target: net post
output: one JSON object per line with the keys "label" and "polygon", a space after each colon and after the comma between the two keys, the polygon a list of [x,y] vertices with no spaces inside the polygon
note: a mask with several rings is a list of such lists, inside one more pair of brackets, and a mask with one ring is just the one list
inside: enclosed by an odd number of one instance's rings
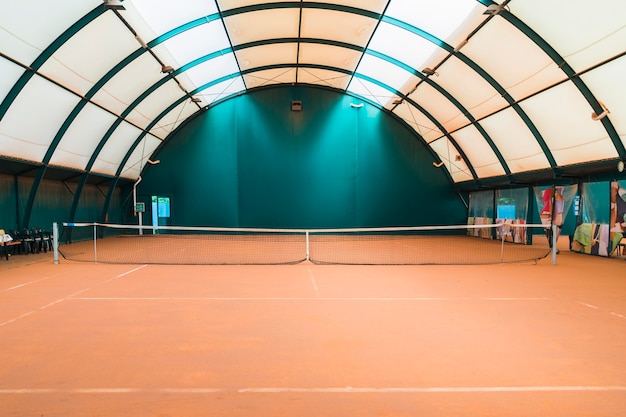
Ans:
{"label": "net post", "polygon": [[556,264],[557,246],[557,225],[553,223],[551,226],[552,231],[551,235],[552,243],[551,247],[552,257],[552,264],[554,265]]}
{"label": "net post", "polygon": [[97,263],[97,243],[96,245],[97,237],[97,224],[95,223],[93,223],[93,235],[94,253],[94,263]]}
{"label": "net post", "polygon": [[306,255],[305,260],[308,261],[310,260],[310,247],[309,234],[309,230],[306,230],[305,233],[305,239],[306,251]]}
{"label": "net post", "polygon": [[504,251],[505,235],[505,231],[504,224],[501,228],[500,234],[501,236],[501,258],[500,262],[503,263],[504,263]]}
{"label": "net post", "polygon": [[54,264],[59,264],[58,249],[58,243],[59,245],[58,236],[58,226],[57,222],[53,222],[53,256]]}

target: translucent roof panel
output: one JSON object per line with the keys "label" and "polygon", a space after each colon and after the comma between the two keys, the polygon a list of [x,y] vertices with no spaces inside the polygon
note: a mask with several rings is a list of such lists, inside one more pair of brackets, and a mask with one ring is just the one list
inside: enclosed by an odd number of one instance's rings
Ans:
{"label": "translucent roof panel", "polygon": [[477,185],[481,178],[499,179],[503,184],[540,172],[549,181],[564,172],[626,159],[626,84],[621,81],[626,70],[626,1],[610,0],[595,8],[588,1],[548,2],[537,0],[511,0],[504,2],[465,0],[331,0],[327,1],[219,0],[109,0],[120,8],[110,9],[101,0],[31,0],[5,3],[0,20],[0,156],[97,174],[134,179],[141,175],[148,157],[186,120],[238,94],[279,85],[307,85],[334,89],[398,117],[430,148],[434,160],[440,160],[451,181]]}

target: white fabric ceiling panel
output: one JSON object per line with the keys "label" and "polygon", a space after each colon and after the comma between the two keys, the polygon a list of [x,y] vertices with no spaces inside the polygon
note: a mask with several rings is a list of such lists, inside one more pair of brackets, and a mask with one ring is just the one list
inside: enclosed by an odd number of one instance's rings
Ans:
{"label": "white fabric ceiling panel", "polygon": [[34,76],[21,92],[0,123],[0,154],[9,155],[32,161],[42,161],[51,143],[67,116],[79,101],[80,97],[75,95],[52,83],[38,76]]}
{"label": "white fabric ceiling panel", "polygon": [[[544,88],[566,78],[565,73],[531,40],[512,25],[503,19],[499,18],[494,18],[484,27],[463,47],[462,52],[490,74],[499,84],[503,86],[514,99],[522,99]],[[502,65],[504,61],[508,65]],[[486,43],[490,47],[485,47]]]}
{"label": "white fabric ceiling panel", "polygon": [[428,118],[421,112],[411,104],[405,101],[404,101],[394,109],[394,113],[415,129],[426,142],[430,142],[443,136],[443,132]]}
{"label": "white fabric ceiling panel", "polygon": [[456,98],[461,104],[474,118],[478,119],[494,112],[507,106],[508,104],[500,94],[482,77],[459,60],[453,57],[443,64],[437,71],[439,75],[431,78],[434,82],[439,84]]}
{"label": "white fabric ceiling panel", "polygon": [[124,157],[132,145],[142,133],[142,131],[129,123],[122,122],[113,133],[99,153],[95,161],[91,171],[108,175],[115,175]]}
{"label": "white fabric ceiling panel", "polygon": [[280,68],[268,70],[254,72],[250,74],[246,74],[244,77],[245,84],[248,89],[252,88],[281,83],[296,83],[296,74],[297,72],[295,68],[289,67],[291,68]]}
{"label": "white fabric ceiling panel", "polygon": [[304,8],[302,12],[302,27],[300,36],[308,38],[330,39],[364,47],[366,46],[379,20],[377,20],[364,16],[344,12],[318,9],[308,9]]}
{"label": "white fabric ceiling panel", "polygon": [[143,168],[147,163],[150,156],[161,142],[158,138],[150,135],[146,135],[140,144],[135,148],[124,167],[120,176],[123,177],[134,179],[139,177]]}
{"label": "white fabric ceiling panel", "polygon": [[16,82],[24,72],[24,68],[14,64],[11,62],[0,57],[0,74],[3,74],[0,77],[0,98],[4,98],[9,92]]}
{"label": "white fabric ceiling panel", "polygon": [[88,104],[79,114],[68,129],[59,143],[50,161],[51,164],[69,167],[80,170],[85,169],[89,161],[100,141],[105,135],[107,131],[117,118],[108,112],[92,104]]}
{"label": "white fabric ceiling panel", "polygon": [[[389,0],[369,0],[365,1],[361,0],[335,0],[331,3],[340,5],[368,10],[377,13],[382,13]],[[317,2],[317,0],[303,0],[304,3],[311,2]]]}
{"label": "white fabric ceiling panel", "polygon": [[[491,147],[483,137],[481,133],[472,125],[455,132],[452,136],[457,143],[464,151],[470,163],[479,177],[491,177],[505,174],[504,168]],[[453,158],[455,164],[459,164],[464,161],[456,161],[456,154]]]}
{"label": "white fabric ceiling panel", "polygon": [[348,90],[351,93],[359,95],[368,100],[383,107],[390,101],[398,100],[399,96],[392,93],[388,90],[378,85],[357,77],[354,77],[350,83]]}
{"label": "white fabric ceiling panel", "polygon": [[81,30],[78,34],[67,41],[55,53],[41,68],[41,72],[62,85],[83,95],[113,66],[137,49],[138,44],[130,32],[114,14],[105,13]]}
{"label": "white fabric ceiling panel", "polygon": [[196,0],[178,0],[174,3],[170,0],[134,0],[123,4],[129,12],[123,14],[133,25],[145,42],[149,42],[153,38],[198,18],[217,13],[217,8],[214,1]]}
{"label": "white fabric ceiling panel", "polygon": [[59,36],[70,26],[94,8],[102,4],[101,0],[72,0],[64,1],[61,8],[57,2],[46,0],[11,1],[13,2],[4,1],[0,7],[1,22],[0,27],[0,43],[3,53],[20,62],[27,65],[33,62],[42,51],[55,39]]}
{"label": "white fabric ceiling panel", "polygon": [[[397,91],[401,92],[403,87],[408,84],[415,85],[420,79],[420,78],[408,72],[402,68],[389,62],[371,55],[365,54],[357,69],[357,72],[379,81]],[[393,95],[389,91],[387,95]],[[389,104],[386,101],[383,105]]]}
{"label": "white fabric ceiling panel", "polygon": [[313,64],[324,65],[354,71],[362,56],[361,52],[351,49],[341,47],[317,44],[304,43],[300,45],[299,56],[299,63],[304,64]]}
{"label": "white fabric ceiling panel", "polygon": [[572,83],[565,83],[522,102],[521,106],[531,118],[541,133],[546,143],[552,150],[555,159],[558,165],[565,165],[617,157],[617,152],[600,121],[593,121],[590,116],[591,108]]}
{"label": "white fabric ceiling panel", "polygon": [[292,0],[263,0],[259,1],[255,0],[218,0],[219,6],[220,6],[220,10],[224,11],[247,6],[259,4],[274,3],[286,2]]}
{"label": "white fabric ceiling panel", "polygon": [[443,164],[443,166],[437,169],[447,169],[451,177],[454,182],[460,182],[472,180],[473,178],[464,160],[456,161],[454,157],[458,154],[456,149],[452,143],[446,138],[442,138],[430,144],[431,148],[436,152]]}
{"label": "white fabric ceiling panel", "polygon": [[284,43],[278,44],[265,45],[242,49],[238,50],[235,55],[240,66],[243,71],[268,65],[278,63],[287,63],[292,64],[296,62],[297,58],[298,47],[297,43]]}
{"label": "white fabric ceiling panel", "polygon": [[350,75],[341,72],[312,68],[299,68],[297,73],[298,75],[298,82],[300,83],[321,85],[335,88],[346,89],[351,79]]}
{"label": "white fabric ceiling panel", "polygon": [[[177,68],[205,55],[230,47],[229,41],[222,23],[219,19],[208,24],[204,24],[183,32],[154,47],[153,50],[160,58],[163,54],[162,58],[165,64],[170,65]],[[164,53],[163,49],[167,49],[167,54]],[[171,59],[165,59],[165,57],[171,57]]]}
{"label": "white fabric ceiling panel", "polygon": [[182,103],[175,107],[162,118],[161,118],[156,126],[151,129],[150,133],[162,139],[164,139],[187,118],[198,111],[198,107],[189,100],[184,100]]}
{"label": "white fabric ceiling panel", "polygon": [[[168,105],[181,98],[184,94],[178,85],[178,84],[173,81],[169,81],[164,84],[154,91],[137,105],[136,112],[137,112],[151,121],[153,120],[163,112]],[[135,122],[132,117],[135,113],[133,112],[128,118],[129,121]],[[142,123],[136,123],[142,127],[146,126]]]}
{"label": "white fabric ceiling panel", "polygon": [[236,77],[214,85],[199,92],[199,93],[194,95],[207,104],[211,104],[216,101],[239,93],[245,90],[242,77]]}
{"label": "white fabric ceiling panel", "polygon": [[408,97],[423,107],[441,123],[445,126],[448,131],[452,131],[468,124],[469,120],[451,101],[429,84],[424,82],[420,84],[416,90]]}
{"label": "white fabric ceiling panel", "polygon": [[195,87],[203,85],[211,81],[227,76],[238,73],[239,71],[234,54],[229,53],[204,62],[191,68],[184,72],[185,77],[189,79],[193,85],[183,85],[188,91],[193,90]]}
{"label": "white fabric ceiling panel", "polygon": [[[468,20],[470,16],[481,15],[483,8],[478,6],[475,0],[449,0],[443,1],[421,0],[392,0],[386,11],[386,15],[408,23],[444,41],[451,40],[454,46],[462,38],[464,39],[469,31],[476,26],[469,26],[469,29],[465,29],[468,25],[464,23]],[[457,38],[452,37],[455,33]]]}
{"label": "white fabric ceiling panel", "polygon": [[480,121],[481,126],[485,129],[501,153],[512,173],[516,173],[550,168],[549,163],[544,152],[534,136],[519,116],[513,109],[509,108]]}
{"label": "white fabric ceiling panel", "polygon": [[[411,67],[417,71],[421,71],[425,63],[439,47],[433,43],[419,36],[397,26],[383,22],[382,21],[368,46],[368,49],[384,53]],[[411,44],[411,48],[406,48],[407,44]]]}
{"label": "white fabric ceiling panel", "polygon": [[94,95],[93,100],[104,107],[120,115],[128,106],[151,86],[160,80],[165,75],[161,73],[161,67],[148,52],[144,54],[125,67],[110,80]]}
{"label": "white fabric ceiling panel", "polygon": [[523,20],[545,40],[556,47],[557,52],[577,71],[582,71],[604,60],[623,52],[626,45],[626,27],[625,23],[626,9],[626,2],[622,0],[607,0],[600,2],[590,2],[586,0],[571,0],[564,2],[534,0],[514,1],[511,6],[511,10]]}
{"label": "white fabric ceiling panel", "polygon": [[299,9],[269,9],[230,16],[224,19],[227,26],[230,39],[233,45],[240,45],[249,42],[266,39],[291,38],[298,36],[299,20]]}
{"label": "white fabric ceiling panel", "polygon": [[626,74],[626,57],[623,57],[582,75],[581,78],[594,92],[596,98],[604,104],[610,112],[607,116],[615,128],[625,146],[626,144],[626,120],[619,115],[626,115],[626,82],[607,82],[607,80],[622,80]]}

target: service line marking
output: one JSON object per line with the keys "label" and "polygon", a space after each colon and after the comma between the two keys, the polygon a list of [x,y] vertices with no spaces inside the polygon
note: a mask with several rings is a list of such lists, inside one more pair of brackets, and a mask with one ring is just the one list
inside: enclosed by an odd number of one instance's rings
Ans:
{"label": "service line marking", "polygon": [[498,297],[476,298],[427,297],[72,297],[71,300],[98,301],[198,301],[381,301],[385,302],[392,301],[549,301],[553,299],[549,298],[504,298]]}
{"label": "service line marking", "polygon": [[37,394],[117,394],[140,393],[157,394],[168,393],[191,394],[230,393],[248,394],[250,393],[271,394],[295,393],[312,394],[332,394],[337,393],[341,394],[364,393],[378,394],[395,393],[422,393],[426,394],[433,393],[515,393],[538,392],[619,392],[626,391],[626,386],[504,386],[460,387],[348,387],[267,387],[232,389],[216,388],[65,388],[8,388],[0,389],[0,395]]}

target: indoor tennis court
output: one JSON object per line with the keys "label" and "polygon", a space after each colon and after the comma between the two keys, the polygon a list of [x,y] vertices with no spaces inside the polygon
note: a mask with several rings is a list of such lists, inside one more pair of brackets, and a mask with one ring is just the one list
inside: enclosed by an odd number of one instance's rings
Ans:
{"label": "indoor tennis court", "polygon": [[101,416],[253,416],[257,415],[466,416],[620,416],[626,408],[625,359],[626,337],[626,284],[622,278],[623,262],[567,252],[556,266],[547,261],[509,265],[437,266],[275,265],[237,266],[117,265],[64,261],[55,266],[49,254],[36,262],[1,270],[0,334],[3,341],[0,398],[6,416]]}
{"label": "indoor tennis court", "polygon": [[22,0],[2,3],[0,19],[0,417],[93,417],[288,416],[621,417],[626,414],[626,251],[626,0],[531,0]]}

